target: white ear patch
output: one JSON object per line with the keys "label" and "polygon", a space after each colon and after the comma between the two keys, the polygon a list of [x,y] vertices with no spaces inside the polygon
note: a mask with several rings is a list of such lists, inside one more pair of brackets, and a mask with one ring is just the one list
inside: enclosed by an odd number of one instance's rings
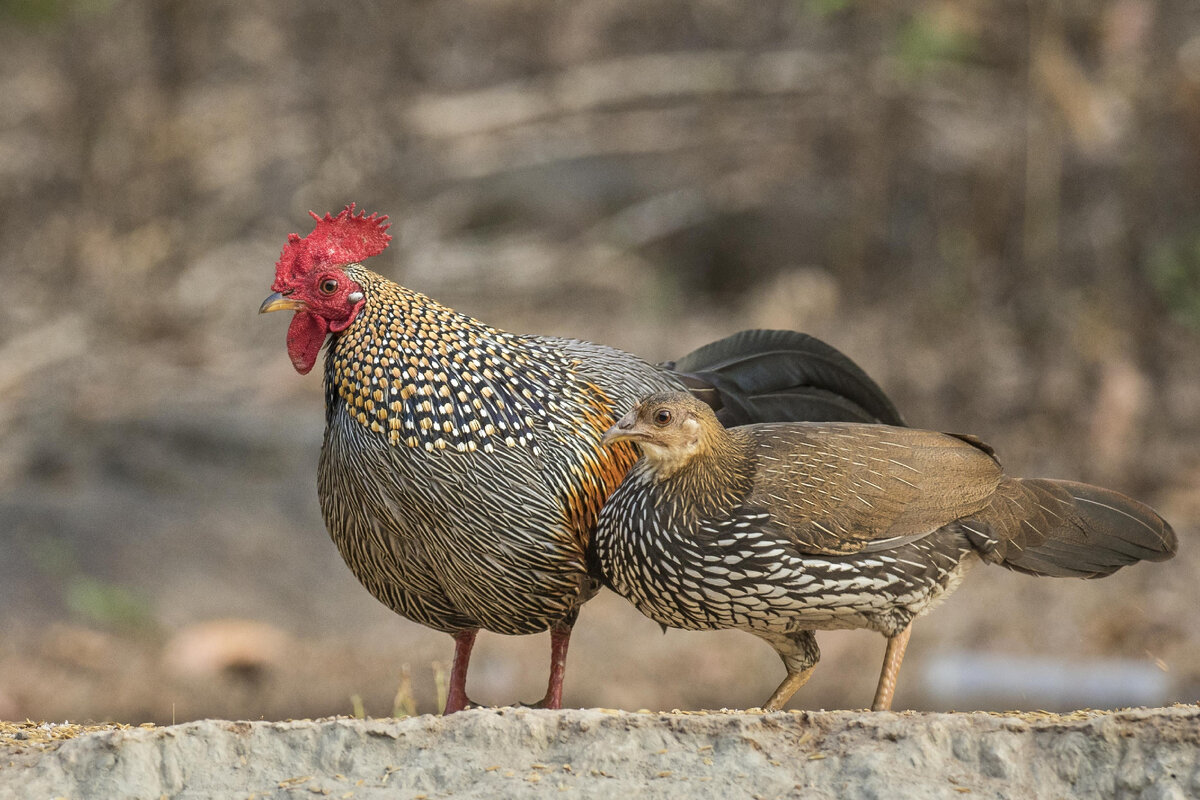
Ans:
{"label": "white ear patch", "polygon": [[348,294],[347,298],[350,302],[355,303],[359,302],[364,298],[364,294],[359,291],[355,291]]}

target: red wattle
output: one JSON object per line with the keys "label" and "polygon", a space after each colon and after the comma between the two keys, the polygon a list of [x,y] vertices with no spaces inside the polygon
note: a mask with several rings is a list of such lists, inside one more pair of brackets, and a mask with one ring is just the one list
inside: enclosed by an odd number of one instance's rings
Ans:
{"label": "red wattle", "polygon": [[328,331],[328,325],[325,319],[308,311],[300,311],[295,314],[289,326],[287,337],[287,347],[289,356],[295,369],[301,374],[307,374],[314,366]]}

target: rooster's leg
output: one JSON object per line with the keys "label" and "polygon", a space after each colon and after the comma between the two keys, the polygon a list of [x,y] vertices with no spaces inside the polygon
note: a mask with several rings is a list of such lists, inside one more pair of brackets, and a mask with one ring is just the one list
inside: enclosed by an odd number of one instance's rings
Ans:
{"label": "rooster's leg", "polygon": [[542,700],[535,704],[535,708],[560,709],[562,705],[562,686],[565,669],[567,652],[572,628],[568,625],[560,625],[551,628],[551,660],[550,673],[546,695]]}
{"label": "rooster's leg", "polygon": [[448,714],[463,710],[473,704],[467,697],[465,687],[470,655],[479,629],[467,629],[454,634],[456,646],[444,713]]}
{"label": "rooster's leg", "polygon": [[911,632],[911,623],[899,633],[888,638],[883,667],[872,706],[873,711],[890,710],[899,672]]}

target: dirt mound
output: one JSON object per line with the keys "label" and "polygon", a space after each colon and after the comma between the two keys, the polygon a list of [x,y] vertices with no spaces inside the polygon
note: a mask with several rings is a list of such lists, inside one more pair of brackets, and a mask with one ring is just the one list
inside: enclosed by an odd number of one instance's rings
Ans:
{"label": "dirt mound", "polygon": [[423,716],[398,720],[335,719],[280,722],[202,721],[167,727],[120,728],[84,732],[68,740],[51,735],[54,726],[11,726],[0,732],[0,795],[18,797],[76,797],[187,798],[249,794],[256,798],[316,795],[360,799],[390,797],[524,797],[551,792],[598,798],[742,797],[863,797],[916,798],[1081,796],[1179,798],[1200,794],[1200,705],[1160,709],[1052,714],[801,712],[632,713],[602,710],[477,709],[447,717]]}

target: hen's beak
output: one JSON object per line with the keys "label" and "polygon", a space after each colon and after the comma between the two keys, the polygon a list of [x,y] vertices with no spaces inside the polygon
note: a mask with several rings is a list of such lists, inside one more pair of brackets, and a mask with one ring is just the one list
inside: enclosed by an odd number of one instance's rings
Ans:
{"label": "hen's beak", "polygon": [[259,313],[265,313],[283,310],[306,310],[308,307],[304,301],[290,298],[279,291],[268,296],[260,306]]}
{"label": "hen's beak", "polygon": [[601,442],[605,445],[610,445],[622,441],[632,441],[640,438],[640,432],[636,426],[636,413],[631,410],[619,420],[603,434]]}

